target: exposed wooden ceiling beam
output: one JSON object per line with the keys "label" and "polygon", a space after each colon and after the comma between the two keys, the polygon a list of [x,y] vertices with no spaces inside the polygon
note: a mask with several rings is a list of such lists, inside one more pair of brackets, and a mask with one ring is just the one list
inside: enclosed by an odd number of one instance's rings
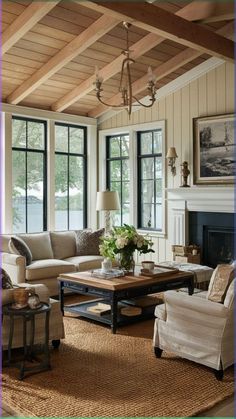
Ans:
{"label": "exposed wooden ceiling beam", "polygon": [[[183,18],[175,15],[155,5],[139,2],[132,3],[132,8],[129,2],[100,2],[95,3],[98,10],[118,17],[133,23],[133,24],[146,30],[157,34],[173,41],[217,57],[234,62],[234,42],[223,37],[195,23],[190,22]],[[86,7],[86,2],[84,4]]]}
{"label": "exposed wooden ceiling beam", "polygon": [[[212,3],[214,2],[205,1],[202,3],[208,4],[208,8],[210,3],[214,5],[214,9],[212,11],[208,10],[207,12],[207,7],[205,4],[205,13],[202,13],[195,18],[194,20],[199,21],[202,23],[208,23],[213,22],[230,20],[234,20],[235,16],[234,6],[234,2],[233,0],[229,1],[219,1]],[[199,12],[200,12],[202,8],[201,2],[200,0],[199,8]]]}
{"label": "exposed wooden ceiling beam", "polygon": [[52,9],[58,4],[60,0],[54,0],[52,1],[41,1],[37,2],[33,1],[13,22],[13,23],[9,25],[2,35],[2,56],[21,38],[40,20]]}
{"label": "exposed wooden ceiling beam", "polygon": [[22,84],[12,93],[7,97],[7,102],[13,104],[17,104],[30,94],[44,82],[79,54],[85,50],[119,23],[119,21],[112,17],[102,16],[63,48],[45,64],[39,69],[28,79]]}
{"label": "exposed wooden ceiling beam", "polygon": [[[80,84],[79,86],[72,90],[57,101],[51,106],[51,110],[60,112],[67,108],[74,103],[94,89],[94,83],[95,79],[94,75],[89,78]],[[132,45],[131,53],[131,57],[135,60],[139,57],[165,40],[164,38],[152,33],[150,33],[136,43]],[[119,72],[124,58],[123,53],[120,56],[100,70],[100,75],[103,79],[105,81],[113,76]],[[188,13],[185,12],[189,10],[189,4],[178,11],[176,14],[180,16],[185,15],[185,18],[188,19]],[[192,15],[194,10],[197,12],[198,8],[198,4],[195,0],[193,6],[190,10],[190,14]]]}
{"label": "exposed wooden ceiling beam", "polygon": [[195,21],[199,21],[202,23],[214,22],[218,21],[233,20],[234,18],[234,1],[219,1],[215,2],[207,0],[196,0],[189,4],[184,8],[184,13],[180,16],[188,20]]}
{"label": "exposed wooden ceiling beam", "polygon": [[[189,47],[166,62],[154,69],[153,72],[156,77],[156,81],[160,80],[177,69],[198,57],[201,56],[201,52],[194,50]],[[143,76],[132,84],[133,95],[136,95],[142,91],[146,90],[147,80],[147,76]],[[234,26],[232,22],[223,27],[216,32],[222,36],[226,36],[230,39],[233,35],[234,31]],[[100,103],[97,107],[90,111],[88,115],[95,118],[99,116],[105,112],[110,108],[101,104]],[[120,105],[121,101],[121,97],[120,94],[115,94],[111,99],[107,101],[110,105],[111,109],[115,105]]]}

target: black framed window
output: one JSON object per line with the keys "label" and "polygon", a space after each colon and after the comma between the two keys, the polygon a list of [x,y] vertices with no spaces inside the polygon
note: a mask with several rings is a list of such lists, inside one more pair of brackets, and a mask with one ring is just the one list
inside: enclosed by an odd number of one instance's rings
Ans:
{"label": "black framed window", "polygon": [[107,189],[113,191],[117,191],[119,195],[121,208],[120,211],[116,211],[112,212],[113,220],[113,224],[117,226],[122,225],[125,223],[129,223],[130,208],[130,177],[129,154],[129,134],[123,134],[119,135],[110,136],[106,138],[106,171],[107,175],[106,179],[107,183]]}
{"label": "black framed window", "polygon": [[138,132],[137,141],[138,139],[138,228],[157,230],[162,230],[162,186],[163,182],[162,155],[162,132],[161,128],[156,130],[153,130]]}
{"label": "black framed window", "polygon": [[47,165],[47,159],[46,155],[47,145],[47,129],[46,121],[36,119],[17,117],[14,116],[12,120],[12,186],[13,198],[12,202],[13,206],[13,233],[39,232],[47,229],[47,185],[46,181]]}
{"label": "black framed window", "polygon": [[87,224],[87,142],[87,128],[68,124],[56,123],[55,126],[55,230],[64,230],[85,228]]}

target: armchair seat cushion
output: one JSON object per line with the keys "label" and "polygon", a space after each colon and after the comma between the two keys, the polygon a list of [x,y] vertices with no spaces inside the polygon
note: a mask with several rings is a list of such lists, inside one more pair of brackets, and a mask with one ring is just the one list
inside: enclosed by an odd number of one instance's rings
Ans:
{"label": "armchair seat cushion", "polygon": [[45,259],[41,260],[33,261],[30,265],[26,267],[26,278],[28,281],[33,280],[51,278],[59,276],[62,273],[64,273],[76,271],[76,268],[74,264],[69,262],[70,261],[65,261],[54,259]]}
{"label": "armchair seat cushion", "polygon": [[69,262],[75,265],[77,271],[83,271],[92,269],[96,269],[101,267],[101,262],[105,259],[101,256],[96,256],[98,255],[93,256],[89,255],[90,256],[76,256],[68,258],[65,259],[65,261]]}

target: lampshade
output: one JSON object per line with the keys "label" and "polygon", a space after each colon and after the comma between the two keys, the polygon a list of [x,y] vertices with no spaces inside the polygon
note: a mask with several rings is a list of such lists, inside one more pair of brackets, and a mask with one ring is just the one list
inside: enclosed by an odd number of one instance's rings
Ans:
{"label": "lampshade", "polygon": [[176,158],[178,157],[176,151],[175,147],[170,147],[168,150],[166,157],[167,158]]}
{"label": "lampshade", "polygon": [[97,198],[96,209],[97,211],[102,210],[110,211],[111,210],[118,210],[120,209],[120,205],[119,196],[117,191],[103,191],[101,192],[97,192]]}

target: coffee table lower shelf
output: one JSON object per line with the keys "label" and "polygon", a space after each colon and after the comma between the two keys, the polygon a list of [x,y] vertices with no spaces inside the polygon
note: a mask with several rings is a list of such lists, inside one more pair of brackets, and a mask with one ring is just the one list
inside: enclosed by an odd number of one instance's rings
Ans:
{"label": "coffee table lower shelf", "polygon": [[[144,307],[141,307],[128,304],[119,300],[117,310],[117,326],[123,326],[128,324],[137,322],[141,320],[145,320],[153,318],[156,304]],[[91,307],[95,307],[99,303],[109,304],[110,305],[108,300],[102,299],[98,299],[70,305],[64,305],[64,311],[67,312],[73,313],[92,320],[98,321],[107,325],[112,326],[111,311],[101,314],[93,313],[87,309]],[[129,315],[125,315],[120,312],[122,308],[129,309],[130,313]],[[138,308],[141,310],[140,314],[131,314],[133,308]]]}

